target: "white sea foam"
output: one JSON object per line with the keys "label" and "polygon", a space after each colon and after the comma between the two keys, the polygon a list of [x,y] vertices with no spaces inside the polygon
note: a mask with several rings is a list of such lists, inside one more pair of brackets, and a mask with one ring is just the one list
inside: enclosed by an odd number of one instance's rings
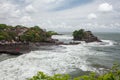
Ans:
{"label": "white sea foam", "polygon": [[53,35],[52,38],[55,39],[59,39],[59,40],[63,39],[68,40],[72,40],[74,38],[70,35]]}
{"label": "white sea foam", "polygon": [[[97,71],[97,69],[89,65],[92,63],[88,62],[89,55],[90,56],[95,56],[104,55],[106,54],[102,52],[98,52],[90,50],[87,46],[105,46],[109,45],[110,46],[114,44],[110,41],[107,41],[103,40],[103,44],[101,43],[88,43],[82,42],[82,44],[76,45],[62,45],[58,47],[60,48],[56,48],[53,50],[43,50],[33,51],[28,54],[26,54],[19,56],[20,57],[10,59],[0,62],[0,80],[25,80],[27,78],[31,77],[37,73],[38,71],[42,71],[50,75],[57,73],[68,73],[76,70],[77,69],[82,69],[84,71]],[[54,39],[66,39],[70,40],[73,38],[70,36],[66,35],[62,35],[62,37],[58,35],[57,36],[53,36]],[[104,43],[105,41],[105,45]]]}
{"label": "white sea foam", "polygon": [[[113,46],[118,45],[120,44],[116,42],[111,40],[102,40],[102,42],[96,42],[86,43],[83,41],[73,41],[76,42],[81,42],[81,44],[84,44],[86,46],[91,46],[98,47],[102,47]],[[73,37],[70,35],[55,35],[51,37],[54,39],[59,39],[61,41],[65,41],[65,43],[68,39],[70,43],[71,40],[72,42]]]}
{"label": "white sea foam", "polygon": [[89,66],[90,63],[87,60],[90,55],[98,55],[102,53],[97,53],[93,51],[93,52],[88,49],[82,45],[81,44],[79,45],[62,45],[63,48],[53,51],[51,50],[47,51],[33,51],[28,54],[26,54],[19,56],[20,57],[10,59],[0,62],[0,80],[25,80],[25,79],[30,77],[36,74],[38,70],[39,71],[42,71],[50,75],[54,74],[55,73],[68,73],[74,71],[79,68],[85,71],[95,71],[96,69],[92,67]]}
{"label": "white sea foam", "polygon": [[102,40],[102,42],[96,42],[86,43],[82,43],[86,46],[95,47],[105,47],[114,46],[118,43],[117,42],[110,40]]}
{"label": "white sea foam", "polygon": [[102,40],[103,42],[104,43],[108,45],[109,46],[111,46],[115,44],[117,42],[110,40]]}

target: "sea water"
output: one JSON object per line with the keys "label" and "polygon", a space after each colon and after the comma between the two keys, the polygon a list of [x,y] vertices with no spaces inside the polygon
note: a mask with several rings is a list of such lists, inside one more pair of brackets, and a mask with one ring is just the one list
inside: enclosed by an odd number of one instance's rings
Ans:
{"label": "sea water", "polygon": [[[90,71],[99,72],[110,68],[115,62],[120,63],[120,34],[118,33],[98,33],[94,34],[96,35],[104,42],[97,42],[89,43],[81,42],[81,44],[75,45],[68,45],[50,46],[45,46],[39,50],[35,51],[31,51],[30,53],[26,54],[13,58],[6,58],[6,60],[1,59],[0,66],[0,80],[26,80],[26,79],[31,77],[37,73],[39,71],[41,71],[49,75],[57,74],[58,73],[63,74],[65,73],[70,74],[80,75],[78,74],[82,71]],[[73,38],[71,34],[68,34],[64,35],[57,35],[52,37],[61,41],[67,42],[67,43],[72,41]],[[4,55],[0,55],[1,56],[8,56],[3,54]]]}

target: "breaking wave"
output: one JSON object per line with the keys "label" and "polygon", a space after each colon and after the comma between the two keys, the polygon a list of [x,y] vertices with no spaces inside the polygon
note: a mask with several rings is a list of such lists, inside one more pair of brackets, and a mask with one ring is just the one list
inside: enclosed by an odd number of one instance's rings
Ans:
{"label": "breaking wave", "polygon": [[[58,73],[69,73],[78,69],[80,69],[84,71],[93,71],[97,72],[99,70],[94,67],[90,65],[93,64],[87,59],[92,56],[98,56],[98,57],[102,55],[104,56],[108,55],[104,52],[99,52],[92,50],[85,46],[90,46],[88,47],[95,46],[101,46],[99,47],[106,46],[113,46],[114,44],[114,42],[109,40],[101,40],[104,42],[96,43],[98,42],[90,43],[84,43],[84,42],[78,45],[66,45],[56,46],[54,50],[43,50],[33,51],[27,54],[24,54],[16,58],[8,59],[4,61],[0,62],[0,80],[25,80],[25,79],[30,77],[36,74],[36,72],[41,71],[42,71],[50,75],[52,75]],[[55,39],[68,40],[72,40],[72,37],[70,36],[63,35],[61,36],[54,36]]]}
{"label": "breaking wave", "polygon": [[118,45],[120,44],[116,42],[111,40],[102,40],[102,42],[97,42],[85,43],[81,43],[84,44],[85,46],[96,47],[106,47]]}

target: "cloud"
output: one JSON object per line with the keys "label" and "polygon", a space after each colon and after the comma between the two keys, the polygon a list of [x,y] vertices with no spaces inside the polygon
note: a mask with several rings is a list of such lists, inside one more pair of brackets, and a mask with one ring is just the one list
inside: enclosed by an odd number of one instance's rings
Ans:
{"label": "cloud", "polygon": [[19,10],[20,9],[16,10],[13,12],[11,14],[12,17],[19,17],[21,15],[21,11]]}
{"label": "cloud", "polygon": [[69,9],[83,5],[85,5],[92,2],[94,0],[44,0],[44,2],[48,3],[49,7],[48,9],[54,11],[59,11]]}
{"label": "cloud", "polygon": [[0,3],[0,18],[4,18],[2,17],[7,18],[16,18],[20,16],[21,15],[21,11],[18,9],[18,5],[14,4],[14,6],[12,3],[8,2],[4,2]]}
{"label": "cloud", "polygon": [[16,6],[9,3],[4,3],[0,4],[0,11],[1,9],[0,13],[2,14],[11,12],[15,10]]}
{"label": "cloud", "polygon": [[25,7],[25,11],[30,12],[34,12],[35,10],[35,8],[31,5],[29,5]]}
{"label": "cloud", "polygon": [[63,1],[61,0],[44,0],[44,2],[48,4],[57,2],[58,1]]}
{"label": "cloud", "polygon": [[[116,29],[120,27],[118,23],[120,23],[120,17],[119,19],[120,14],[120,10],[119,5],[120,5],[119,0],[114,0],[116,1],[111,0],[107,0],[110,2],[103,3],[103,1],[101,0],[0,0],[0,19],[1,23],[5,23],[11,25],[16,25],[18,24],[27,26],[31,26],[36,25],[41,26],[41,28],[46,28],[44,29],[51,30],[62,31],[69,30],[67,31],[83,28],[91,30],[101,29],[102,30],[101,28],[108,29],[109,31],[109,27],[117,30],[119,29]],[[115,25],[110,25],[113,24],[116,23]],[[112,26],[116,26],[116,28],[114,27]],[[114,9],[113,7],[114,5]],[[103,4],[100,4],[101,3]],[[112,4],[109,4],[110,3]],[[107,13],[104,13],[105,12]],[[62,24],[63,23],[65,24]],[[95,24],[96,23],[98,24]]]}
{"label": "cloud", "polygon": [[95,13],[92,13],[88,15],[88,19],[96,19],[97,17]]}
{"label": "cloud", "polygon": [[29,16],[23,16],[20,20],[21,23],[27,23],[32,22],[32,18]]}
{"label": "cloud", "polygon": [[102,12],[109,12],[113,10],[113,6],[107,3],[103,3],[99,5],[98,10]]}

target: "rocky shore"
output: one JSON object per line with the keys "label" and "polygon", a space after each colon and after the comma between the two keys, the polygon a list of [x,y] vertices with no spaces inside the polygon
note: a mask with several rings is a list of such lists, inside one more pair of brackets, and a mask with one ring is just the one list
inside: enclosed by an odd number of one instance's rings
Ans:
{"label": "rocky shore", "polygon": [[20,55],[24,53],[26,53],[30,51],[29,44],[22,43],[20,44],[10,43],[12,44],[0,44],[0,54],[4,54],[2,53],[7,54],[16,55]]}
{"label": "rocky shore", "polygon": [[73,42],[67,43],[61,42],[58,40],[54,39],[53,38],[51,42],[39,42],[31,43],[33,42],[25,43],[14,43],[4,44],[6,43],[2,44],[4,43],[0,44],[0,54],[4,54],[17,55],[21,55],[27,53],[29,53],[31,51],[38,50],[40,46],[47,46],[60,45],[76,45],[81,43],[79,42]]}
{"label": "rocky shore", "polygon": [[14,55],[19,55],[30,52],[31,51],[38,49],[39,46],[48,45],[55,45],[60,44],[62,43],[57,40],[51,38],[51,36],[57,34],[56,32],[52,31],[47,31],[43,29],[42,30],[39,26],[27,27],[21,25],[13,26],[4,24],[0,24],[0,54],[4,54],[2,53]]}
{"label": "rocky shore", "polygon": [[[0,24],[0,54],[6,53],[4,54],[19,55],[24,54],[29,52],[32,51],[39,49],[40,46],[44,46],[57,45],[73,45],[80,44],[80,42],[72,42],[68,43],[60,42],[60,41],[56,39],[52,39],[52,35],[60,35],[56,32],[52,31],[47,31],[43,29],[42,30],[39,26],[27,27],[19,25],[15,26],[12,26],[4,24]],[[73,34],[74,40],[78,40],[88,42],[100,42],[102,41],[97,38],[97,37],[93,35],[91,31],[85,31],[83,29],[74,31]]]}

